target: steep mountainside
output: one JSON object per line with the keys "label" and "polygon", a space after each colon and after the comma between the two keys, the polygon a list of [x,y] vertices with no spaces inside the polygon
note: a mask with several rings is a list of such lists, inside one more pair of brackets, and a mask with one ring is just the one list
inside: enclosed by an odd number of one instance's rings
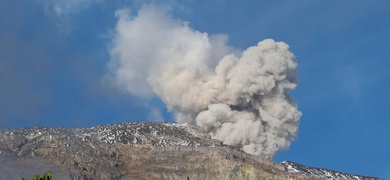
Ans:
{"label": "steep mountainside", "polygon": [[323,179],[324,176],[318,176],[314,174],[308,174],[303,171],[292,173],[290,166],[297,167],[287,163],[278,164],[263,158],[249,154],[230,146],[223,145],[221,141],[211,139],[200,127],[190,124],[160,123],[140,123],[128,123],[98,126],[90,128],[78,128],[72,129],[39,127],[0,131],[0,179],[18,179],[22,176],[31,177],[37,173],[43,174],[44,172],[51,171],[55,179],[292,179]]}

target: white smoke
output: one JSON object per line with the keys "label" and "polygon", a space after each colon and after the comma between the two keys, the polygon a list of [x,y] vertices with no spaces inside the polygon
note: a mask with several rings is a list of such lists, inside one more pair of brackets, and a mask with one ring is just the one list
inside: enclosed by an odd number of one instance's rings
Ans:
{"label": "white smoke", "polygon": [[301,114],[288,92],[296,87],[297,82],[296,73],[297,64],[287,44],[269,39],[262,41],[242,52],[226,45],[227,35],[209,35],[190,28],[187,22],[175,19],[170,16],[168,8],[163,8],[152,5],[144,5],[135,17],[130,17],[127,11],[117,11],[118,20],[111,50],[111,60],[109,64],[111,71],[110,77],[114,80],[117,85],[132,94],[146,97],[156,95],[164,101],[168,109],[175,114],[177,122],[190,122],[195,123],[203,128],[214,138],[221,140],[226,144],[236,146],[251,154],[262,155],[271,158],[278,149],[288,147],[291,141],[295,139]]}

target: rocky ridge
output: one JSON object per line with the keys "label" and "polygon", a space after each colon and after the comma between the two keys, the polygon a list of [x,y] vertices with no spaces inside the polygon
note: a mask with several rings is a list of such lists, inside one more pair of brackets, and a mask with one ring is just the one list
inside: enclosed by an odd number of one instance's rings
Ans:
{"label": "rocky ridge", "polygon": [[163,123],[157,122],[149,123],[137,122],[97,126],[90,128],[57,128],[37,127],[12,130],[0,130],[0,179],[18,179],[22,176],[31,177],[35,174],[51,171],[55,179],[165,179],[302,179],[324,179],[323,176],[301,172],[292,172],[290,167],[297,167],[287,163],[278,164],[261,157],[248,154],[234,147],[225,145],[220,141],[211,139],[200,127],[192,124]]}

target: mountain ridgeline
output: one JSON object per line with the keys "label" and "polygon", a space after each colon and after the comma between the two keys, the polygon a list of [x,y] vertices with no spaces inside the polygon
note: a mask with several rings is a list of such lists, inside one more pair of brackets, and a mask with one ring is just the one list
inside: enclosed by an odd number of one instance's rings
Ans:
{"label": "mountain ridgeline", "polygon": [[252,155],[234,147],[225,145],[220,141],[213,139],[198,126],[191,124],[184,124],[153,122],[149,123],[139,122],[135,123],[128,123],[98,126],[90,128],[58,128],[36,127],[0,131],[0,179],[20,179],[20,177],[31,177],[36,174],[43,174],[50,171],[55,179],[69,179],[73,180],[96,179],[281,179],[300,179],[304,180],[313,179],[345,179],[368,180],[380,180],[378,178],[355,175],[324,169],[307,167],[288,161],[278,164],[259,156]]}

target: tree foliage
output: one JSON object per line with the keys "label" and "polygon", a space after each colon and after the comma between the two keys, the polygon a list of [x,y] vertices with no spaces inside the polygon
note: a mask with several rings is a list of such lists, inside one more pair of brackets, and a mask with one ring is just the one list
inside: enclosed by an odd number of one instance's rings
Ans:
{"label": "tree foliage", "polygon": [[[32,180],[53,180],[52,177],[51,173],[50,172],[46,172],[48,173],[45,173],[41,178],[40,175],[35,175]],[[23,177],[21,177],[21,180],[28,180]]]}

